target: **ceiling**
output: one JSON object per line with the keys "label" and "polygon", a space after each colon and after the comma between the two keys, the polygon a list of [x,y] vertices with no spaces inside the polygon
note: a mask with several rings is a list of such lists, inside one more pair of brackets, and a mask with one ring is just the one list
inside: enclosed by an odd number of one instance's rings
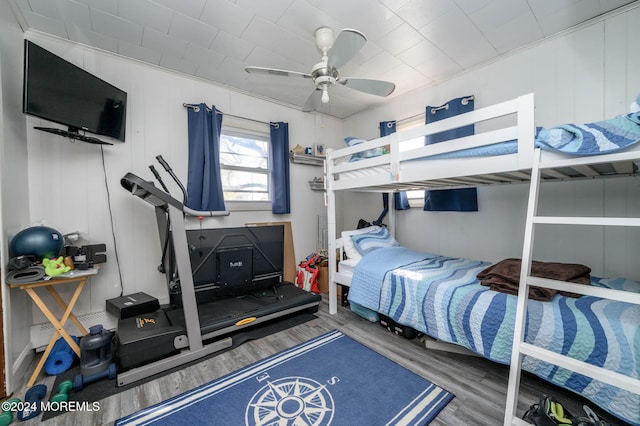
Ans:
{"label": "ceiling", "polygon": [[[329,26],[337,33],[344,28],[353,28],[365,34],[368,41],[353,59],[340,69],[340,76],[359,77],[393,81],[397,86],[391,97],[444,80],[461,71],[474,67],[520,47],[552,35],[634,1],[626,0],[10,0],[23,30],[33,29],[228,86],[301,108],[315,87],[309,79],[245,73],[244,68],[251,65],[309,73],[321,56],[315,47],[314,32],[318,27]],[[320,108],[322,112],[342,119],[388,99],[366,94],[338,85],[331,89],[331,101]]]}

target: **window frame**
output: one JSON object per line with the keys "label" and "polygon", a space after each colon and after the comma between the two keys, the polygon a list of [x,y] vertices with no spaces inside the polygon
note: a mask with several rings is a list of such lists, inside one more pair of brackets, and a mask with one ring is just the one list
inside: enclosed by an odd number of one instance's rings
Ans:
{"label": "window frame", "polygon": [[[268,165],[267,169],[261,169],[252,167],[232,166],[225,166],[220,162],[221,173],[224,170],[234,170],[252,173],[267,174],[268,200],[262,201],[225,200],[225,206],[228,211],[272,211],[273,190],[272,169],[273,163],[270,137],[270,133],[268,128],[263,132],[256,129],[249,129],[235,123],[232,125],[225,125],[224,121],[221,130],[221,140],[224,135],[249,138],[266,142],[268,147],[267,152],[268,152],[267,161]],[[223,193],[226,191],[223,185]]]}

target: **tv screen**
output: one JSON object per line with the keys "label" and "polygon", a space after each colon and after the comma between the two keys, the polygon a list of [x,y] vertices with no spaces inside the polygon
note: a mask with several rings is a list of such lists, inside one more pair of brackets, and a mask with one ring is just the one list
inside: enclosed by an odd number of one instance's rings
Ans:
{"label": "tv screen", "polygon": [[127,93],[46,50],[30,41],[25,39],[23,101],[23,112],[53,122],[68,126],[70,134],[82,130],[124,141],[126,115]]}
{"label": "tv screen", "polygon": [[236,296],[274,287],[282,281],[284,258],[284,227],[280,225],[257,226],[187,230],[187,239],[194,284],[198,303],[202,303],[221,296]]}

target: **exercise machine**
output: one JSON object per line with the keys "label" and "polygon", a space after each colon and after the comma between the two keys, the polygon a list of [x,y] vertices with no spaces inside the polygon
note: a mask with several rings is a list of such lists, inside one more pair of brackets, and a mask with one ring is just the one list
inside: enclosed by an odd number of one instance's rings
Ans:
{"label": "exercise machine", "polygon": [[[202,285],[198,273],[203,262],[193,259],[193,244],[189,244],[189,237],[185,225],[185,216],[211,216],[229,214],[225,212],[201,212],[190,209],[170,194],[156,170],[151,168],[162,189],[130,172],[121,179],[121,186],[132,194],[154,207],[162,249],[162,260],[158,270],[166,274],[170,293],[173,297],[171,306],[152,313],[119,320],[117,334],[119,363],[122,371],[117,374],[117,386],[123,386],[227,348],[232,345],[233,332],[303,311],[316,312],[321,299],[320,295],[304,291],[293,284],[282,282],[282,274],[263,274],[258,277],[239,274],[235,271],[227,273],[225,280],[230,282]],[[215,254],[233,266],[243,262],[225,260],[229,253],[242,256],[261,255],[259,246],[248,244],[236,245],[230,250],[219,250],[219,244],[201,255],[201,259],[209,259]],[[240,228],[231,228],[229,238],[244,241],[252,238],[250,233],[243,233]],[[159,161],[183,191],[183,202],[186,197],[184,188],[165,161],[159,156]],[[244,294],[238,292],[243,286],[233,280],[246,282],[249,291]],[[257,279],[267,280],[256,285]],[[218,271],[217,275],[225,275],[224,271]]]}

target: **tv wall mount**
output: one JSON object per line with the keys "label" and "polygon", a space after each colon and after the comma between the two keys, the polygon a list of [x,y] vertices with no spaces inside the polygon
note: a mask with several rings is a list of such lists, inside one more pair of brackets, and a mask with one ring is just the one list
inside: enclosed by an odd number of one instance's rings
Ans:
{"label": "tv wall mount", "polygon": [[79,133],[80,129],[70,126],[68,130],[59,129],[59,128],[42,127],[34,126],[34,129],[50,133],[61,136],[66,137],[73,140],[78,140],[89,143],[93,144],[106,145],[113,145],[112,143],[104,141],[100,139],[85,135]]}

